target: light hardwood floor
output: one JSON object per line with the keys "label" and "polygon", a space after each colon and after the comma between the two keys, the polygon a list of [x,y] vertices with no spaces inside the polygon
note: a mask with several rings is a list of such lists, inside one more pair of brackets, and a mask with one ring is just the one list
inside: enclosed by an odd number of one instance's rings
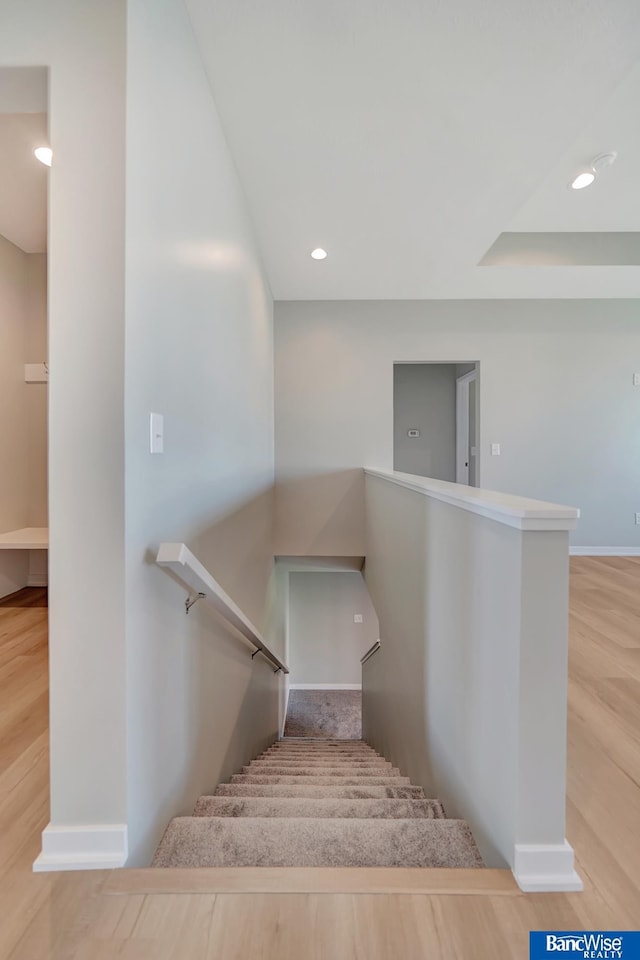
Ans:
{"label": "light hardwood floor", "polygon": [[506,872],[487,871],[481,880],[461,870],[459,880],[448,871],[398,871],[387,889],[374,871],[343,873],[339,893],[323,892],[334,881],[327,873],[297,871],[245,872],[240,880],[237,873],[216,871],[118,871],[33,876],[30,866],[39,849],[39,833],[48,820],[46,633],[46,609],[0,604],[0,959],[13,960],[173,960],[263,958],[267,960],[342,960],[348,958],[422,960],[522,960],[527,957],[529,929],[640,928],[640,559],[576,558],[572,560],[571,634],[568,742],[568,838],[575,848],[586,891],[581,894],[521,895]]}

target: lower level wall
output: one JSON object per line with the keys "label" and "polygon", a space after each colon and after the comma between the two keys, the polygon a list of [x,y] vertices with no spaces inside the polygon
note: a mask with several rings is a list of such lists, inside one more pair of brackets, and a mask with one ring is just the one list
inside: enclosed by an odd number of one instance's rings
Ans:
{"label": "lower level wall", "polygon": [[[361,677],[360,659],[378,637],[378,621],[361,572],[298,572],[289,573],[290,621],[289,625],[291,684],[335,686],[360,683]],[[356,615],[363,617],[361,622],[353,622]]]}

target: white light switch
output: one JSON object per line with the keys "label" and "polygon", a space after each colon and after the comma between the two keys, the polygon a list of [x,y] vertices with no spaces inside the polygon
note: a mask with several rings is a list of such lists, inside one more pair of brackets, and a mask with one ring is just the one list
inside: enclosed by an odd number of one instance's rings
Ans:
{"label": "white light switch", "polygon": [[640,386],[640,373],[634,373],[633,376],[633,385],[636,386]]}
{"label": "white light switch", "polygon": [[354,623],[363,623],[363,615],[361,614],[354,614]]}
{"label": "white light switch", "polygon": [[501,448],[499,443],[492,443],[491,446],[491,455],[494,456],[500,456],[501,452]]}
{"label": "white light switch", "polygon": [[150,454],[161,454],[164,452],[163,447],[164,433],[163,418],[162,414],[150,413]]}

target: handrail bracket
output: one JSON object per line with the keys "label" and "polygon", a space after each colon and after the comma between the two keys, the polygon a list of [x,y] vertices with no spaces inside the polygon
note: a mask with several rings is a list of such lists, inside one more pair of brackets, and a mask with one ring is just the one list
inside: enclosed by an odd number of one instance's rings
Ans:
{"label": "handrail bracket", "polygon": [[202,592],[198,592],[196,595],[191,594],[186,598],[185,603],[185,612],[188,616],[189,611],[200,599],[204,599],[206,596],[206,594]]}

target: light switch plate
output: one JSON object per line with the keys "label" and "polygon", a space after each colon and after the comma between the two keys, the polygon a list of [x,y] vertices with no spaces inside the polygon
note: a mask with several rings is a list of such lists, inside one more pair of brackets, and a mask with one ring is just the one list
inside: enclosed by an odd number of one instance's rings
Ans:
{"label": "light switch plate", "polygon": [[354,614],[354,623],[363,623],[363,615],[361,614]]}
{"label": "light switch plate", "polygon": [[150,454],[162,454],[164,451],[164,433],[163,418],[162,414],[150,413]]}
{"label": "light switch plate", "polygon": [[499,443],[492,443],[491,446],[491,455],[494,456],[500,456],[501,454],[501,447]]}
{"label": "light switch plate", "polygon": [[634,373],[633,376],[633,385],[636,386],[640,386],[640,373]]}

